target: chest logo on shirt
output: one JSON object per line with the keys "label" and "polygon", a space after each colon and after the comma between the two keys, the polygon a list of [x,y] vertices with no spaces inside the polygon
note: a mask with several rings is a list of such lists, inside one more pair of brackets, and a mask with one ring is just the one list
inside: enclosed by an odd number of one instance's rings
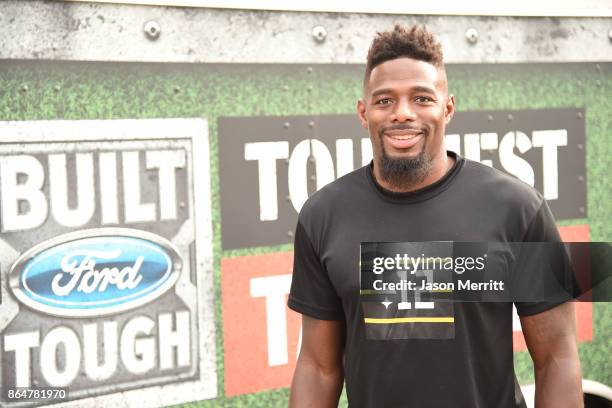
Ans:
{"label": "chest logo on shirt", "polygon": [[[456,244],[452,242],[362,242],[360,249],[360,298],[368,339],[452,339],[455,335],[455,321],[454,292],[458,289],[466,289],[475,284],[482,290],[482,280],[487,260],[487,251],[486,244],[469,245]],[[503,288],[504,281],[491,281],[489,285]],[[477,291],[471,294],[475,301],[481,292]]]}

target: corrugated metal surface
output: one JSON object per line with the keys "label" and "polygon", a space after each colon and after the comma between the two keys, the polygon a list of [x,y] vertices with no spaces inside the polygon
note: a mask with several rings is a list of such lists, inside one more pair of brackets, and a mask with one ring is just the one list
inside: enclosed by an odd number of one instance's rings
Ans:
{"label": "corrugated metal surface", "polygon": [[[571,62],[612,60],[612,42],[609,37],[612,18],[554,18],[397,15],[225,10],[217,9],[107,4],[99,3],[5,1],[0,7],[0,58],[107,61],[273,63],[363,63],[372,37],[378,31],[388,29],[396,22],[406,24],[425,23],[437,34],[444,47],[447,63],[510,62]],[[161,33],[156,39],[150,39],[142,28],[151,20],[158,22]],[[324,29],[326,36],[319,42],[313,36],[313,28],[318,26]],[[476,30],[476,43],[470,43],[466,38],[466,31],[471,28]]]}

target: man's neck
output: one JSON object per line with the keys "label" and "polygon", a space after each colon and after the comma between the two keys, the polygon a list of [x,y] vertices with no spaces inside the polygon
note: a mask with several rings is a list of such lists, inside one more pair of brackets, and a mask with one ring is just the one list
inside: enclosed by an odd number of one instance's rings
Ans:
{"label": "man's neck", "polygon": [[450,156],[445,151],[433,159],[431,171],[426,176],[423,180],[409,185],[398,186],[394,184],[391,184],[383,179],[380,174],[380,169],[375,160],[374,163],[373,174],[378,184],[385,189],[393,192],[402,193],[414,191],[421,189],[435,183],[443,177],[453,166],[455,162],[454,157]]}

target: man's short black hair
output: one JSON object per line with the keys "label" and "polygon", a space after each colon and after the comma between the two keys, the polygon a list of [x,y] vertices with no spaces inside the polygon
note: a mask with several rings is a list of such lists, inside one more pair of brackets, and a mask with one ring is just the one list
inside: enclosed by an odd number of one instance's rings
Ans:
{"label": "man's short black hair", "polygon": [[423,26],[417,25],[407,29],[396,23],[393,30],[382,32],[378,32],[371,45],[368,52],[364,81],[364,87],[366,86],[372,70],[377,66],[387,61],[403,57],[410,58],[427,62],[438,68],[444,68],[443,57],[441,44],[437,40],[434,35]]}

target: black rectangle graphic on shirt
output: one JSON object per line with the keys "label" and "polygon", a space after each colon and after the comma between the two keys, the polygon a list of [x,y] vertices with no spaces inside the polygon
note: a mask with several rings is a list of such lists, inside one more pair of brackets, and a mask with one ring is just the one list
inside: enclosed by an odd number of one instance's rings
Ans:
{"label": "black rectangle graphic on shirt", "polygon": [[431,258],[446,259],[453,257],[453,242],[362,242],[360,249],[360,301],[364,317],[367,338],[373,340],[424,339],[453,339],[455,335],[455,317],[451,286],[453,280],[452,271],[442,268],[442,262],[425,262],[424,254]]}

